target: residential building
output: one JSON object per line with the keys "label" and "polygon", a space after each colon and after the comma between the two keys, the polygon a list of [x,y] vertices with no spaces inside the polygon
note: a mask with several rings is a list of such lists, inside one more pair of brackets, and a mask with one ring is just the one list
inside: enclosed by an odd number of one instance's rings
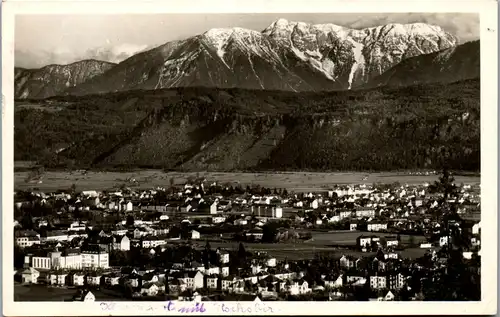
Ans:
{"label": "residential building", "polygon": [[282,218],[283,214],[283,210],[282,207],[276,206],[277,207],[273,207],[272,212],[272,216],[275,218]]}
{"label": "residential building", "polygon": [[125,235],[117,235],[119,236],[115,236],[115,241],[113,244],[113,249],[116,250],[125,251],[129,251],[130,249],[130,238]]}
{"label": "residential building", "polygon": [[16,243],[19,247],[23,248],[27,247],[31,247],[34,245],[39,245],[40,243],[40,238],[35,236],[23,236],[21,237],[17,237],[16,239]]}
{"label": "residential building", "polygon": [[204,286],[204,274],[199,271],[189,271],[184,273],[181,277],[178,277],[178,280],[182,281],[186,286],[187,289],[191,289],[194,290],[205,287]]}
{"label": "residential building", "polygon": [[380,231],[387,230],[388,223],[375,222],[371,222],[367,224],[367,230],[370,231]]}
{"label": "residential building", "polygon": [[397,290],[402,289],[406,281],[406,277],[401,273],[396,273],[398,274],[392,274],[388,275],[388,288],[392,290]]}
{"label": "residential building", "polygon": [[200,239],[200,233],[198,231],[192,230],[192,232],[191,230],[189,234],[190,238],[190,239],[195,240]]}
{"label": "residential building", "polygon": [[150,282],[143,284],[141,287],[141,294],[147,296],[156,296],[160,291],[164,291],[164,285],[161,284],[157,282]]}
{"label": "residential building", "polygon": [[360,218],[365,217],[375,217],[375,210],[373,209],[357,209],[355,213],[356,213],[356,217]]}
{"label": "residential building", "polygon": [[289,291],[291,295],[305,294],[310,292],[312,291],[309,287],[309,285],[307,281],[303,279],[297,279],[292,281],[286,282],[289,283],[288,287],[288,291]]}
{"label": "residential building", "polygon": [[40,275],[40,272],[34,268],[32,267],[30,267],[22,271],[21,275],[22,279],[22,283],[37,283]]}
{"label": "residential building", "polygon": [[109,268],[109,253],[96,246],[90,246],[85,249],[82,249],[81,253],[82,259],[82,267],[87,268]]}
{"label": "residential building", "polygon": [[224,264],[229,263],[229,254],[228,252],[224,250],[221,250],[218,252],[219,258],[220,263]]}
{"label": "residential building", "polygon": [[206,283],[206,287],[209,289],[218,289],[218,282],[219,278],[215,275],[211,276],[207,276]]}
{"label": "residential building", "polygon": [[76,298],[75,297],[75,301],[92,302],[96,301],[95,300],[95,295],[89,290],[82,292],[82,294]]}
{"label": "residential building", "polygon": [[385,275],[373,275],[375,276],[370,276],[370,287],[373,289],[383,289],[387,288],[387,279]]}
{"label": "residential building", "polygon": [[228,266],[224,266],[220,268],[220,275],[223,277],[229,276],[229,268]]}
{"label": "residential building", "polygon": [[78,273],[74,273],[72,277],[73,277],[73,281],[72,281],[74,286],[83,286],[85,283],[85,274],[80,272],[76,272]]}

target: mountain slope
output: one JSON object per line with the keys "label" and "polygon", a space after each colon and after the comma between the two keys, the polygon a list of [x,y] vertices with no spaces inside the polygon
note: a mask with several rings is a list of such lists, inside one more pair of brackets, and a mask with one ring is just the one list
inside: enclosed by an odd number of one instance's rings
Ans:
{"label": "mountain slope", "polygon": [[56,95],[61,93],[70,87],[80,84],[91,78],[101,74],[115,66],[116,64],[103,61],[93,60],[85,60],[66,65],[50,65],[37,69],[33,69],[15,68],[15,98],[20,99],[41,99]]}
{"label": "mountain slope", "polygon": [[138,53],[123,61],[105,73],[100,76],[95,77],[78,86],[69,88],[66,92],[68,94],[73,94],[100,93],[129,90],[134,89],[154,89],[158,82],[163,62],[183,42],[175,41],[168,43],[147,51]]}
{"label": "mountain slope", "polygon": [[403,24],[391,24],[358,30],[345,28],[332,24],[326,24],[312,25],[301,22],[289,22],[283,18],[272,23],[263,33],[276,40],[280,47],[293,51],[298,57],[323,71],[327,77],[339,80],[346,88],[353,88],[364,83],[407,58],[440,50],[456,45],[456,38],[439,27],[423,23]]}
{"label": "mountain slope", "polygon": [[66,93],[78,95],[135,89],[154,89],[201,86],[207,87],[302,91],[339,90],[359,87],[407,58],[438,51],[456,46],[456,39],[439,27],[420,23],[410,24],[393,24],[359,30],[349,29],[332,24],[314,25],[280,19],[261,32],[241,28],[213,29],[182,41],[168,43],[158,48],[134,56],[119,64],[111,70],[82,85],[70,88]]}
{"label": "mountain slope", "polygon": [[365,87],[388,86],[404,86],[416,84],[439,82],[446,83],[476,78],[480,77],[480,41],[473,41],[438,52],[418,56],[405,60],[369,82]]}
{"label": "mountain slope", "polygon": [[15,121],[15,160],[37,160],[47,166],[116,167],[146,167],[185,170],[342,170],[386,170],[428,168],[439,169],[444,162],[452,169],[478,171],[480,154],[480,98],[479,79],[444,85],[432,85],[331,92],[294,92],[230,89],[184,88],[150,91],[133,91],[81,97],[67,96],[48,99],[30,108],[24,103],[16,104]]}

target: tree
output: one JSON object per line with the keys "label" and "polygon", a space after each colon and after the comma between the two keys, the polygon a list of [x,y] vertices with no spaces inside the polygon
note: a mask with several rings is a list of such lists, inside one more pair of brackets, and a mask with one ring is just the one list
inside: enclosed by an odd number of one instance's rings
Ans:
{"label": "tree", "polygon": [[119,187],[119,188],[121,192],[125,192],[129,189],[128,188],[126,183],[122,183]]}
{"label": "tree", "polygon": [[265,242],[274,242],[276,235],[278,232],[278,230],[275,223],[267,223],[262,227],[263,231],[262,241]]}
{"label": "tree", "polygon": [[70,188],[70,192],[73,196],[76,192],[76,185],[77,184],[73,183]]}
{"label": "tree", "polygon": [[380,245],[384,248],[388,247],[387,246],[387,239],[385,237],[381,237],[380,240]]}
{"label": "tree", "polygon": [[238,252],[238,258],[242,259],[246,259],[246,251],[244,246],[242,242],[240,242]]}
{"label": "tree", "polygon": [[409,237],[409,241],[408,243],[410,248],[412,248],[416,246],[415,238],[414,235],[410,235]]}
{"label": "tree", "polygon": [[32,229],[34,228],[34,224],[33,219],[31,212],[28,211],[23,213],[25,214],[23,215],[20,223],[23,229],[26,230]]}
{"label": "tree", "polygon": [[134,221],[135,221],[133,216],[132,215],[128,215],[126,219],[126,225],[128,226],[132,226],[134,225]]}
{"label": "tree", "polygon": [[437,181],[433,184],[432,189],[435,192],[439,192],[443,194],[443,200],[445,201],[450,197],[455,195],[457,191],[457,187],[454,183],[455,179],[454,178],[448,170],[447,168],[444,168],[442,174]]}
{"label": "tree", "polygon": [[14,267],[17,268],[22,268],[24,264],[25,258],[25,253],[23,249],[21,248],[16,244],[15,246],[14,244]]}

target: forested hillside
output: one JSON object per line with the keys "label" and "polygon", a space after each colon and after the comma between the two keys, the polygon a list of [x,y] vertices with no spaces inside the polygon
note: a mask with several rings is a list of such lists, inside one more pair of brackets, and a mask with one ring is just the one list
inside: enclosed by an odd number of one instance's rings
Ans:
{"label": "forested hillside", "polygon": [[452,169],[478,171],[480,161],[480,94],[479,79],[444,85],[423,85],[400,88],[380,88],[368,90],[315,93],[301,93],[232,89],[186,88],[150,91],[138,91],[78,97],[68,96],[36,101],[17,101],[15,120],[15,160],[36,160],[46,166],[57,167],[149,167],[186,170],[378,170],[440,168],[444,162]]}

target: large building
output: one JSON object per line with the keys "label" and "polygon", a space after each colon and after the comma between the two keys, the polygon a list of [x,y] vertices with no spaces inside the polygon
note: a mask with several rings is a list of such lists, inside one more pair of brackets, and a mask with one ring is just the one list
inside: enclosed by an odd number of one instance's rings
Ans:
{"label": "large building", "polygon": [[25,266],[37,269],[43,269],[47,270],[56,269],[70,269],[93,268],[109,268],[109,253],[96,246],[90,246],[83,249],[67,249],[63,251],[53,250],[55,251],[43,251],[37,254],[30,254],[25,257]]}
{"label": "large building", "polygon": [[16,240],[17,245],[22,248],[29,247],[30,247],[36,244],[40,245],[40,238],[35,236],[36,237],[28,236],[20,236],[22,237],[17,237]]}
{"label": "large building", "polygon": [[108,252],[99,247],[100,246],[92,245],[82,249],[81,253],[82,259],[82,268],[109,268],[109,256]]}
{"label": "large building", "polygon": [[25,260],[25,265],[37,269],[44,269],[48,270],[53,269],[78,269],[82,268],[82,255],[79,249],[67,249],[63,251],[53,250],[55,251],[43,251],[37,254],[30,254],[26,255]]}

